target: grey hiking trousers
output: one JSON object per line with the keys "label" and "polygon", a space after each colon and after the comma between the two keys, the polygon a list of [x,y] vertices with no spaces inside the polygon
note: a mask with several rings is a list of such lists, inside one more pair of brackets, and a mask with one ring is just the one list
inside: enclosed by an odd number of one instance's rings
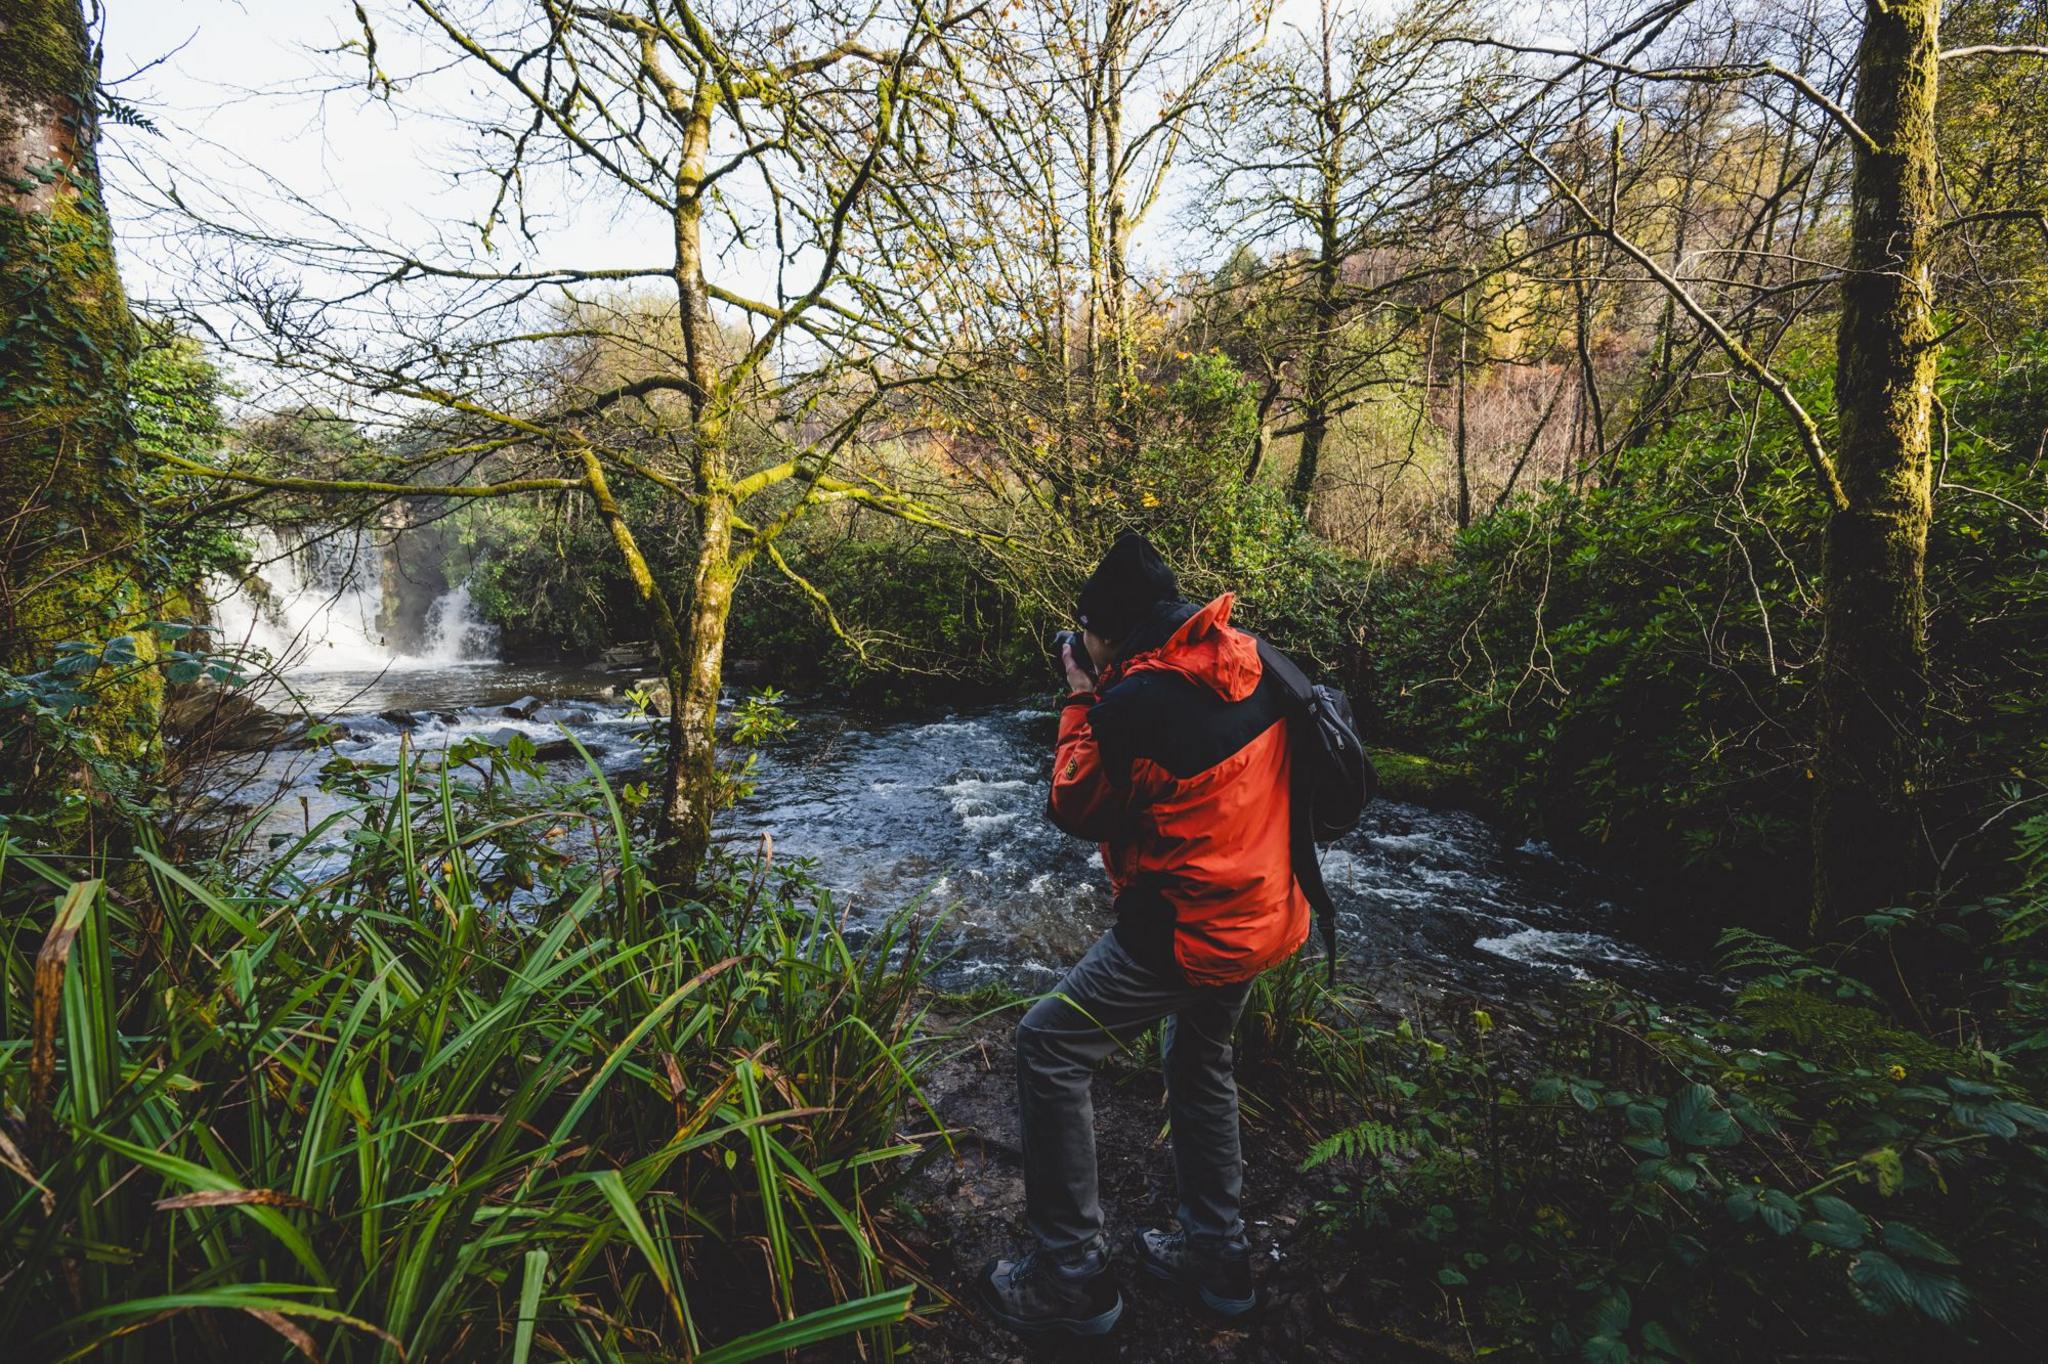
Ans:
{"label": "grey hiking trousers", "polygon": [[1141,963],[1106,932],[1056,987],[1029,1010],[1015,1031],[1028,1226],[1045,1252],[1062,1266],[1081,1267],[1106,1254],[1098,1189],[1091,1081],[1096,1066],[1164,1019],[1162,1048],[1181,1223],[1196,1250],[1212,1254],[1240,1253],[1245,1242],[1240,1209],[1242,1166],[1231,1038],[1252,983],[1198,987]]}

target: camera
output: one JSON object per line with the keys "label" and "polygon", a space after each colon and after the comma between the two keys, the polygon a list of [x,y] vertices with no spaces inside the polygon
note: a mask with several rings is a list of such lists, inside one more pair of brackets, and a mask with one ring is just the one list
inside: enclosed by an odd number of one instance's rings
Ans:
{"label": "camera", "polygon": [[1096,676],[1096,668],[1080,631],[1062,630],[1055,634],[1053,644],[1056,658],[1062,656],[1064,650],[1071,649],[1075,663],[1092,678]]}

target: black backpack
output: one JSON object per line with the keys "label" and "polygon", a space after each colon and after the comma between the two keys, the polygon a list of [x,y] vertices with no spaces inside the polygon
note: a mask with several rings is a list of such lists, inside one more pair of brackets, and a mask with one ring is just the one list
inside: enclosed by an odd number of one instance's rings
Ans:
{"label": "black backpack", "polygon": [[1359,734],[1348,697],[1335,687],[1312,684],[1299,667],[1281,651],[1262,639],[1257,642],[1262,664],[1282,688],[1287,700],[1293,778],[1291,839],[1295,875],[1315,912],[1328,963],[1328,979],[1334,985],[1337,944],[1335,907],[1321,873],[1315,843],[1332,841],[1355,829],[1367,804],[1379,793],[1379,780]]}

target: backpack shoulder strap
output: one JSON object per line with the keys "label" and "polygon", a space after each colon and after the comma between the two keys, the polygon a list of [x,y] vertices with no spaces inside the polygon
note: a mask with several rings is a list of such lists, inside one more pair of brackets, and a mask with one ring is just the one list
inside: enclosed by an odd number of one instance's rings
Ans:
{"label": "backpack shoulder strap", "polygon": [[1296,878],[1312,910],[1325,953],[1328,984],[1334,988],[1336,981],[1336,965],[1338,948],[1336,907],[1320,869],[1319,859],[1309,828],[1307,813],[1297,813],[1291,822],[1292,863]]}
{"label": "backpack shoulder strap", "polygon": [[1271,673],[1298,710],[1306,709],[1313,695],[1312,686],[1304,672],[1283,652],[1262,637],[1254,636],[1262,666]]}
{"label": "backpack shoulder strap", "polygon": [[[1295,764],[1296,779],[1290,795],[1290,846],[1294,875],[1314,913],[1325,953],[1329,983],[1334,987],[1337,950],[1336,908],[1321,872],[1312,831],[1311,794],[1303,777],[1304,766]],[[1262,665],[1272,674],[1290,700],[1290,740],[1305,743],[1304,727],[1309,720],[1314,693],[1312,685],[1301,669],[1281,651],[1262,638],[1255,636]]]}

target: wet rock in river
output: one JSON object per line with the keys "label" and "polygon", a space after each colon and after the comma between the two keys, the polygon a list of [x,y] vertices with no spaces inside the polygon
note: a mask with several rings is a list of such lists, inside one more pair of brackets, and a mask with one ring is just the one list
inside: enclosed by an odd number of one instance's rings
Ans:
{"label": "wet rock in river", "polygon": [[206,683],[179,687],[164,705],[162,722],[166,734],[182,744],[196,744],[221,752],[251,752],[284,746],[304,732],[298,721],[266,709],[241,691]]}
{"label": "wet rock in river", "polygon": [[659,679],[648,679],[636,684],[635,689],[644,696],[647,711],[651,714],[666,717],[670,714],[672,706],[671,694],[667,683]]}
{"label": "wet rock in river", "polygon": [[540,698],[532,695],[525,695],[503,707],[500,713],[508,718],[523,719],[531,719],[547,703]]}

